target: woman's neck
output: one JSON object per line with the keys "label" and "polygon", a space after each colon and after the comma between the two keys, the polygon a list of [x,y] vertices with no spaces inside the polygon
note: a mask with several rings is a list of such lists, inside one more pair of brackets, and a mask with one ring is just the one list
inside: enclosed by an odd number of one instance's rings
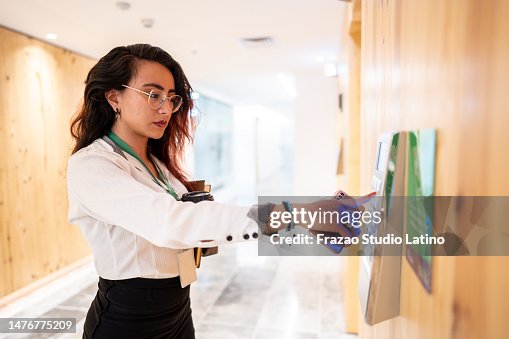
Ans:
{"label": "woman's neck", "polygon": [[129,132],[122,128],[117,125],[112,127],[112,132],[116,135],[131,147],[131,148],[142,160],[147,161],[149,160],[148,155],[147,148],[148,142],[148,138],[136,134],[131,132]]}

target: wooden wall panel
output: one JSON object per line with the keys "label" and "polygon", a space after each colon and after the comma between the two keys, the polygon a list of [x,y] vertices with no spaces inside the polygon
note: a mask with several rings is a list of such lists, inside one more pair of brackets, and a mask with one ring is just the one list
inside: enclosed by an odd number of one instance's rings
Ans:
{"label": "wooden wall panel", "polygon": [[[509,101],[507,95],[509,76],[509,0],[493,1],[457,0],[439,1],[368,0],[362,2],[362,28],[361,61],[362,77],[361,124],[361,191],[369,191],[377,136],[384,131],[432,127],[438,129],[436,175],[436,195],[509,195],[509,160],[507,149],[509,142]],[[401,316],[374,326],[361,325],[360,338],[395,339],[430,338],[509,338],[509,323],[506,319],[509,312],[509,278],[507,257],[457,258],[435,257],[433,261],[433,294],[427,295],[404,257],[402,266]]]}
{"label": "wooden wall panel", "polygon": [[65,172],[71,144],[69,122],[83,93],[85,76],[95,61],[0,27],[0,130],[0,184],[0,297],[5,295],[84,257],[90,253],[88,247],[79,230],[67,223],[67,196]]}
{"label": "wooden wall panel", "polygon": [[[338,58],[341,72],[338,77],[338,87],[343,98],[343,110],[338,117],[338,129],[342,145],[342,173],[338,176],[337,185],[354,197],[367,193],[360,190],[360,145],[361,141],[360,132],[361,74],[360,70],[361,62],[361,0],[353,0],[351,3],[341,3],[341,33],[340,50]],[[360,264],[359,257],[347,257],[342,263],[346,266],[342,278],[342,286],[344,293],[345,330],[349,333],[359,333],[360,307],[358,299],[359,268]]]}
{"label": "wooden wall panel", "polygon": [[338,134],[341,140],[342,173],[338,174],[337,182],[339,187],[348,192],[351,196],[361,195],[360,186],[360,96],[361,92],[360,83],[360,55],[361,33],[360,29],[361,19],[361,0],[355,0],[350,3],[341,5],[341,21],[343,22],[341,36],[341,49],[338,57],[339,63],[338,86],[340,95],[342,95],[342,101],[343,109],[338,116]]}

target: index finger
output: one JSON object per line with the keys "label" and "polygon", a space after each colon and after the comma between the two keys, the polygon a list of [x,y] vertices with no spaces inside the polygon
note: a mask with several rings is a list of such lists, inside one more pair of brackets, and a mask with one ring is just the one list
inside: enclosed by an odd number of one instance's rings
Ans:
{"label": "index finger", "polygon": [[376,193],[375,191],[363,196],[356,199],[355,200],[357,206],[361,206],[365,204],[371,200],[371,199],[375,197],[377,192]]}
{"label": "index finger", "polygon": [[356,209],[363,206],[364,205],[376,196],[376,192],[372,192],[368,194],[354,199],[350,197],[346,199],[340,199],[343,206],[354,209]]}

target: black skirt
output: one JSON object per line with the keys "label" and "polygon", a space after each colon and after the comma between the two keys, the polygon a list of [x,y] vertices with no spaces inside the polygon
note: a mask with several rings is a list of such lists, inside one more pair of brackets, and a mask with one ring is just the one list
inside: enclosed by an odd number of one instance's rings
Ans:
{"label": "black skirt", "polygon": [[191,339],[195,338],[191,312],[189,293],[190,287],[181,288],[179,277],[166,279],[150,279],[138,278],[122,280],[110,280],[99,278],[98,291],[96,296],[92,303],[85,320],[83,338],[92,339],[133,338],[137,339],[152,338],[166,338]]}

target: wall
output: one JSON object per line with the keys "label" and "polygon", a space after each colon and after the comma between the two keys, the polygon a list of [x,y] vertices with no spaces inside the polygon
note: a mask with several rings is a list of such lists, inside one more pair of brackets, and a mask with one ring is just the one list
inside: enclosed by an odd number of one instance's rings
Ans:
{"label": "wall", "polygon": [[0,132],[0,293],[1,297],[88,255],[89,250],[79,230],[67,223],[67,199],[65,179],[66,163],[71,143],[69,129],[69,123],[83,92],[85,78],[94,61],[0,27]]}
{"label": "wall", "polygon": [[[368,193],[360,191],[360,114],[361,92],[361,55],[361,0],[354,0],[349,3],[342,3],[340,10],[341,30],[340,51],[338,57],[339,65],[338,84],[339,92],[342,97],[343,108],[338,115],[338,127],[341,145],[341,156],[337,179],[338,187],[344,190],[353,196],[357,196]],[[359,257],[347,257],[342,259],[346,269],[342,271],[343,275],[341,280],[344,294],[345,331],[349,333],[359,333],[359,320],[360,306],[358,298]]]}
{"label": "wall", "polygon": [[322,196],[328,196],[336,191],[336,171],[338,155],[338,145],[332,140],[337,140],[338,136],[336,128],[338,108],[338,87],[336,78],[326,78],[323,74],[323,68],[319,67],[313,68],[311,67],[300,72],[296,76],[296,87],[297,95],[294,106],[295,118],[295,124],[294,173],[295,177],[294,181],[295,195]]}
{"label": "wall", "polygon": [[340,52],[338,56],[339,71],[338,78],[338,86],[340,95],[342,95],[342,104],[343,108],[338,115],[338,127],[341,146],[341,162],[338,175],[338,187],[340,187],[353,196],[361,195],[368,192],[360,192],[360,107],[361,91],[360,84],[361,76],[360,71],[361,23],[361,0],[354,0],[347,4],[341,4],[340,19],[342,23],[341,30]]}
{"label": "wall", "polygon": [[235,202],[242,205],[256,203],[259,195],[287,195],[292,194],[283,188],[288,186],[284,183],[292,183],[293,171],[291,162],[293,158],[292,154],[293,150],[291,136],[294,130],[292,120],[280,113],[262,106],[252,105],[241,105],[234,108],[233,142],[233,175],[234,185],[230,188],[233,192]]}
{"label": "wall", "polygon": [[[382,131],[432,127],[438,129],[436,176],[436,195],[509,195],[509,158],[507,154],[509,118],[509,102],[507,98],[507,82],[509,78],[509,1],[438,1],[371,0],[362,2],[361,89],[361,192],[369,191],[375,152],[376,138]],[[433,294],[427,295],[404,258],[402,268],[401,317],[370,327],[362,324],[360,331],[361,338],[393,339],[402,338],[508,338],[509,290],[509,258],[502,257],[464,258],[434,257],[433,262]]]}

